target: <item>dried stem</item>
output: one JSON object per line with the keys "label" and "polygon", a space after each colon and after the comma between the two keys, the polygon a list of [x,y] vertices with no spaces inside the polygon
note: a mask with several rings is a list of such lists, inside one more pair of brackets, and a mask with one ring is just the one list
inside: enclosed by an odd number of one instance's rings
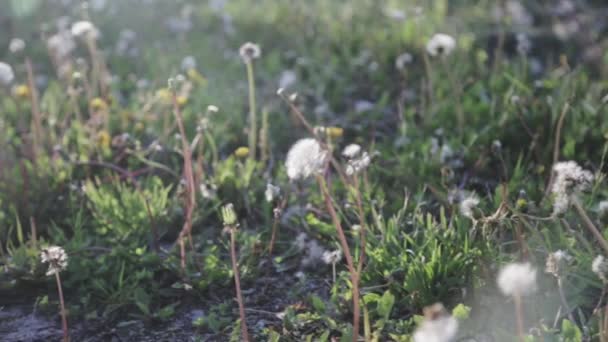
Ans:
{"label": "dried stem", "polygon": [[231,244],[231,254],[232,266],[234,275],[237,298],[239,309],[241,332],[241,337],[244,342],[249,342],[249,338],[246,319],[245,313],[245,309],[241,291],[240,278],[238,266],[237,262],[236,247],[236,227],[229,227]]}
{"label": "dried stem", "polygon": [[186,198],[185,202],[186,212],[186,218],[182,229],[178,238],[180,247],[181,267],[184,272],[186,265],[185,256],[185,248],[183,240],[187,235],[192,249],[193,249],[193,244],[191,234],[193,214],[196,204],[195,187],[192,163],[192,156],[189,143],[187,139],[182,117],[178,102],[176,92],[172,93],[174,112],[182,142],[182,152],[184,160],[184,175],[186,183]]}
{"label": "dried stem", "polygon": [[271,238],[268,249],[269,256],[272,256],[273,248],[276,240],[276,236],[278,228],[280,221],[281,215],[287,203],[287,197],[289,196],[285,196],[282,200],[279,206],[273,210],[273,222]]}
{"label": "dried stem", "polygon": [[69,336],[67,318],[66,314],[64,298],[63,293],[61,281],[59,274],[59,272],[55,272],[55,276],[57,284],[59,298],[60,302],[61,314],[62,321],[63,339],[64,342],[68,342],[69,340]]}
{"label": "dried stem", "polygon": [[346,260],[348,269],[351,277],[353,304],[353,341],[356,342],[358,339],[360,311],[359,294],[359,276],[354,264],[352,256],[342,225],[333,205],[331,195],[330,195],[324,180],[322,176],[317,175],[317,179],[328,211],[332,219],[332,221],[337,231],[339,240]]}
{"label": "dried stem", "polygon": [[608,254],[608,243],[589,217],[576,196],[571,196],[572,203],[579,215],[583,220],[584,225],[589,229],[594,236],[597,241],[605,251]]}

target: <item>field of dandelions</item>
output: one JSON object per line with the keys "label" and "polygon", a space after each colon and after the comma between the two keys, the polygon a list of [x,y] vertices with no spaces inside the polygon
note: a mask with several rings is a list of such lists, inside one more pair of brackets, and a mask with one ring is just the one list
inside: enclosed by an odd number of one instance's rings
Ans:
{"label": "field of dandelions", "polygon": [[608,5],[602,0],[407,1],[385,0],[311,1],[180,0],[5,0],[0,3],[0,341],[395,341],[399,342],[514,341],[608,341],[608,188],[606,182],[608,140]]}

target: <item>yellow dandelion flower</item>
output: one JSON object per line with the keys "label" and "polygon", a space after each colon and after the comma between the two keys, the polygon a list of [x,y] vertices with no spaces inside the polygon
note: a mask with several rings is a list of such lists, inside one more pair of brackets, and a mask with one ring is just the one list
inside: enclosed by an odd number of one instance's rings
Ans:
{"label": "yellow dandelion flower", "polygon": [[181,107],[185,106],[188,101],[188,99],[187,97],[183,95],[178,95],[176,99],[177,100],[177,104]]}
{"label": "yellow dandelion flower", "polygon": [[102,148],[103,149],[108,149],[110,146],[111,141],[111,137],[109,133],[107,131],[103,130],[104,131],[100,131],[97,135],[97,140],[98,146]]}
{"label": "yellow dandelion flower", "polygon": [[165,104],[171,104],[172,102],[172,94],[170,90],[166,88],[161,88],[163,89],[159,89],[156,93],[156,96],[159,101]]}
{"label": "yellow dandelion flower", "polygon": [[13,90],[14,96],[21,99],[28,99],[30,96],[30,90],[28,86],[23,84],[21,85],[17,85]]}
{"label": "yellow dandelion flower", "polygon": [[106,110],[108,107],[108,105],[104,99],[97,97],[93,99],[92,99],[90,103],[91,108],[95,111]]}
{"label": "yellow dandelion flower", "polygon": [[235,150],[234,155],[238,158],[246,158],[249,154],[249,148],[247,147],[241,146]]}
{"label": "yellow dandelion flower", "polygon": [[188,78],[193,82],[197,84],[204,85],[206,84],[207,80],[204,76],[195,69],[191,68],[186,71]]}
{"label": "yellow dandelion flower", "polygon": [[343,128],[339,127],[327,127],[326,132],[329,137],[333,139],[336,139],[342,137],[344,132]]}

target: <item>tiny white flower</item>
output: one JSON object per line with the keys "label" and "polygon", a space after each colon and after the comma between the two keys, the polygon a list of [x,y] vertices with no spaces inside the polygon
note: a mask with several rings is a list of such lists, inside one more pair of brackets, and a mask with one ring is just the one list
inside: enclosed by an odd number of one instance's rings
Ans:
{"label": "tiny white flower", "polygon": [[432,57],[439,56],[446,56],[452,53],[456,46],[456,42],[454,38],[446,34],[441,33],[437,33],[429,40],[426,46],[426,49],[429,55],[434,56]]}
{"label": "tiny white flower", "polygon": [[593,272],[601,279],[605,282],[607,282],[608,280],[608,262],[602,255],[598,255],[592,262],[592,263],[591,267]]}
{"label": "tiny white flower", "polygon": [[239,52],[240,55],[242,59],[245,63],[249,63],[254,59],[255,59],[259,58],[261,54],[261,50],[259,46],[259,45],[249,42],[247,42],[240,47]]}
{"label": "tiny white flower", "polygon": [[284,93],[285,89],[284,91],[284,88],[278,88],[276,94],[280,96]]}
{"label": "tiny white flower", "polygon": [[40,256],[42,263],[48,263],[49,267],[46,273],[47,276],[50,276],[60,272],[66,269],[68,264],[68,257],[63,248],[58,246],[51,246],[46,248],[42,249]]}
{"label": "tiny white flower", "polygon": [[280,187],[272,185],[271,183],[267,183],[267,186],[265,192],[265,198],[267,202],[271,203],[274,199],[278,197],[280,193]]}
{"label": "tiny white flower", "polygon": [[297,141],[289,150],[285,163],[289,180],[302,180],[310,177],[311,176],[322,172],[329,157],[329,155],[315,139],[311,138],[305,138]]}
{"label": "tiny white flower", "polygon": [[220,109],[216,106],[214,105],[210,105],[207,107],[207,111],[210,113],[217,113],[219,110]]}
{"label": "tiny white flower", "polygon": [[89,39],[96,39],[99,33],[97,29],[91,21],[82,21],[78,21],[73,24],[71,28],[71,32],[73,36],[79,37],[83,37]]}
{"label": "tiny white flower", "polygon": [[9,85],[14,79],[14,73],[12,68],[10,65],[3,62],[0,62],[0,83],[4,85]]}
{"label": "tiny white flower", "polygon": [[12,53],[18,53],[22,51],[25,47],[25,41],[19,38],[12,38],[9,44],[9,51]]}
{"label": "tiny white flower", "polygon": [[532,293],[536,290],[536,269],[534,269],[530,263],[510,263],[503,267],[498,274],[497,281],[499,287],[503,294],[508,296],[525,295]]}
{"label": "tiny white flower", "polygon": [[217,192],[217,186],[213,183],[210,182],[200,183],[199,187],[201,194],[202,197],[206,199],[212,199],[216,198]]}

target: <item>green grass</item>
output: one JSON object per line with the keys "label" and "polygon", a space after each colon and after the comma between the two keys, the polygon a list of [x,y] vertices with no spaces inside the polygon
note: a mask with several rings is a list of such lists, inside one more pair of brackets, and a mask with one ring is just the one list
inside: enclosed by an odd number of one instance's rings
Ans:
{"label": "green grass", "polygon": [[[574,160],[595,175],[592,188],[578,196],[596,228],[608,239],[607,223],[597,205],[608,196],[604,179],[608,147],[606,37],[601,15],[608,9],[600,1],[576,2],[581,28],[565,41],[556,37],[554,23],[570,19],[551,14],[552,2],[522,2],[535,19],[533,26],[521,26],[514,17],[493,18],[494,1],[269,1],[229,1],[221,11],[196,1],[155,1],[147,6],[135,1],[108,1],[106,11],[89,10],[90,18],[102,34],[97,43],[113,80],[107,93],[86,94],[94,71],[82,70],[83,80],[60,79],[35,23],[43,22],[43,38],[56,33],[55,22],[62,14],[81,19],[80,6],[41,1],[6,2],[7,28],[0,38],[4,47],[13,36],[23,38],[28,46],[19,55],[6,52],[0,58],[14,67],[16,79],[0,93],[0,292],[17,293],[28,305],[40,301],[48,288],[47,311],[54,315],[57,299],[54,280],[47,277],[38,253],[43,245],[61,245],[69,255],[69,267],[61,274],[71,323],[75,328],[85,322],[111,326],[132,320],[169,324],[194,307],[205,313],[187,324],[185,334],[204,340],[238,340],[239,328],[228,234],[224,234],[219,207],[233,202],[238,218],[237,255],[252,340],[289,341],[351,339],[353,283],[344,259],[337,263],[337,281],[332,281],[332,267],[315,257],[309,242],[304,249],[297,247],[299,233],[327,251],[341,246],[327,203],[314,180],[289,182],[284,164],[287,151],[300,138],[311,136],[287,102],[276,94],[283,71],[293,72],[298,79],[285,90],[286,97],[297,91],[295,106],[313,126],[340,127],[344,133],[322,139],[341,166],[332,165],[325,174],[329,194],[356,263],[364,242],[353,226],[364,225],[366,256],[360,277],[362,311],[360,335],[371,341],[409,341],[426,307],[440,301],[460,321],[459,337],[490,336],[504,342],[517,338],[514,304],[496,288],[496,274],[506,262],[529,260],[538,270],[537,291],[524,301],[527,340],[600,340],[604,284],[591,270],[592,259],[605,253],[575,209],[551,218],[553,198],[547,189],[555,161]],[[186,241],[186,269],[181,269],[179,235],[185,220],[188,185],[181,181],[185,162],[166,81],[180,73],[188,74],[176,92],[188,100],[180,107],[188,140],[198,140],[193,152],[196,197],[191,240]],[[250,160],[233,154],[237,148],[248,145],[248,76],[237,50],[247,40],[261,45],[262,56],[254,61],[258,126],[267,128],[269,160]],[[343,181],[337,172],[347,165],[339,152],[349,143],[358,143],[374,157],[357,184]],[[561,278],[570,314],[566,312],[554,277],[544,272],[547,256],[560,248],[572,256]],[[38,88],[38,104],[13,94],[11,86],[28,83],[24,57],[32,60],[35,75],[46,79]],[[424,46],[436,32],[450,33],[458,42],[454,53],[444,57],[429,57]],[[115,48],[123,28],[135,31],[135,56],[120,55]],[[176,35],[166,28],[165,21],[190,10],[192,28]],[[460,213],[459,196],[475,192],[480,199],[472,218]],[[274,255],[267,255],[276,206],[282,209]],[[527,33],[533,47],[525,56],[516,52],[515,34]],[[79,41],[69,60],[76,67],[78,57],[93,65],[83,41]],[[283,197],[269,204],[264,200],[267,182],[279,186]],[[179,66],[189,54],[197,59],[196,77]],[[413,60],[399,71],[395,59],[407,51]],[[101,97],[108,109],[95,112],[88,102]],[[36,106],[40,109],[42,131],[34,137]],[[74,328],[73,338],[85,338],[91,332]],[[405,21],[390,17],[395,9],[405,12]],[[215,190],[210,196],[199,191],[202,183]],[[207,111],[209,104],[219,107],[218,114]],[[261,120],[263,111],[269,116],[266,127]],[[149,87],[137,87],[145,79]]]}

